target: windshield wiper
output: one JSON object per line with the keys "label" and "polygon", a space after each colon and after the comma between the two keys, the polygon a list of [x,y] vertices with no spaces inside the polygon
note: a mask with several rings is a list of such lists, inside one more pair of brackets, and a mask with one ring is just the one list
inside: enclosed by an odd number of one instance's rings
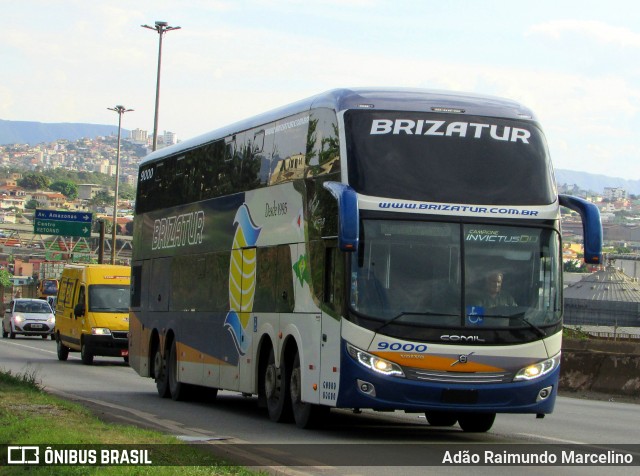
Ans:
{"label": "windshield wiper", "polygon": [[525,312],[518,312],[520,313],[512,314],[488,315],[486,314],[482,317],[503,318],[512,319],[516,319],[519,321],[524,323],[530,327],[541,337],[546,337],[546,333],[539,327],[532,323],[524,317]]}
{"label": "windshield wiper", "polygon": [[448,316],[459,317],[459,314],[439,313],[427,311],[419,312],[412,312],[406,311],[408,312],[402,312],[385,322],[373,331],[378,332],[385,327],[402,317],[407,315],[412,316],[412,315],[421,316]]}

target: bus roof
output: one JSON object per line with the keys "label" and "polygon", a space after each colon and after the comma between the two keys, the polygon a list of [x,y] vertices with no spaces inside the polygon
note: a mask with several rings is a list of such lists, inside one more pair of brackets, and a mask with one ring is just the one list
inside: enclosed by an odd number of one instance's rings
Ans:
{"label": "bus roof", "polygon": [[249,118],[186,140],[172,146],[153,152],[144,158],[141,165],[166,156],[183,152],[234,133],[250,129],[315,108],[329,108],[339,112],[344,110],[369,108],[374,109],[405,111],[433,111],[462,110],[467,114],[537,121],[532,111],[515,101],[497,97],[472,93],[457,92],[438,90],[399,88],[342,88],[328,91]]}

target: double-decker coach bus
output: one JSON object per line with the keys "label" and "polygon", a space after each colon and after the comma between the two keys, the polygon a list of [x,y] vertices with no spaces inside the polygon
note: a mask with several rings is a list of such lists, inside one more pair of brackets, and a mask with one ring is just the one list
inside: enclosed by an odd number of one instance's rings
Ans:
{"label": "double-decker coach bus", "polygon": [[558,385],[562,324],[562,286],[560,205],[577,210],[583,218],[585,259],[596,264],[600,260],[602,231],[598,209],[583,200],[557,194],[545,137],[532,112],[516,102],[491,97],[424,90],[370,89],[337,89],[154,152],[140,164],[134,227],[129,363],[142,376],[154,378],[159,395],[179,400],[198,390],[215,397],[219,388],[255,396],[273,421],[294,420],[299,427],[310,427],[330,408],[423,411],[429,423],[478,432],[489,431],[497,413],[529,413],[541,417],[553,410]]}

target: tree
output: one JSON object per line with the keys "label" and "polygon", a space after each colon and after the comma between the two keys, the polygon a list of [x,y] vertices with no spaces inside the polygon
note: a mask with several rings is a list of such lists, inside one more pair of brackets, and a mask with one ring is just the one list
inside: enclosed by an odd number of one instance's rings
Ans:
{"label": "tree", "polygon": [[126,183],[121,183],[120,186],[119,195],[119,199],[128,200],[134,200],[136,197],[136,188]]}
{"label": "tree", "polygon": [[8,270],[4,269],[0,269],[0,286],[3,287],[8,287],[12,286],[11,275]]}
{"label": "tree", "polygon": [[37,173],[25,173],[21,179],[16,183],[22,188],[30,190],[38,190],[47,189],[51,181],[46,175]]}
{"label": "tree", "polygon": [[38,201],[34,199],[31,199],[25,203],[24,208],[27,209],[37,209],[39,206],[40,205]]}
{"label": "tree", "polygon": [[95,195],[89,202],[90,205],[95,206],[104,206],[113,203],[114,199],[108,192],[104,191],[98,191]]}
{"label": "tree", "polygon": [[584,262],[580,260],[567,260],[563,262],[563,271],[567,272],[580,273],[587,273],[588,270]]}
{"label": "tree", "polygon": [[78,194],[78,188],[76,184],[70,180],[59,180],[52,183],[49,187],[51,190],[56,191],[61,193],[71,200],[77,198]]}

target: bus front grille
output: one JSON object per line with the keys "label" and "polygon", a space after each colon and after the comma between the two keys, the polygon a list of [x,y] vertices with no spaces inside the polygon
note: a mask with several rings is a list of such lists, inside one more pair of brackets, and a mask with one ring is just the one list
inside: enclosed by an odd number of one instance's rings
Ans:
{"label": "bus front grille", "polygon": [[475,383],[480,384],[504,383],[513,381],[513,374],[508,372],[472,372],[468,373],[460,372],[433,371],[413,368],[411,369],[404,368],[405,374],[408,379],[414,380],[445,383],[450,383],[471,384]]}

